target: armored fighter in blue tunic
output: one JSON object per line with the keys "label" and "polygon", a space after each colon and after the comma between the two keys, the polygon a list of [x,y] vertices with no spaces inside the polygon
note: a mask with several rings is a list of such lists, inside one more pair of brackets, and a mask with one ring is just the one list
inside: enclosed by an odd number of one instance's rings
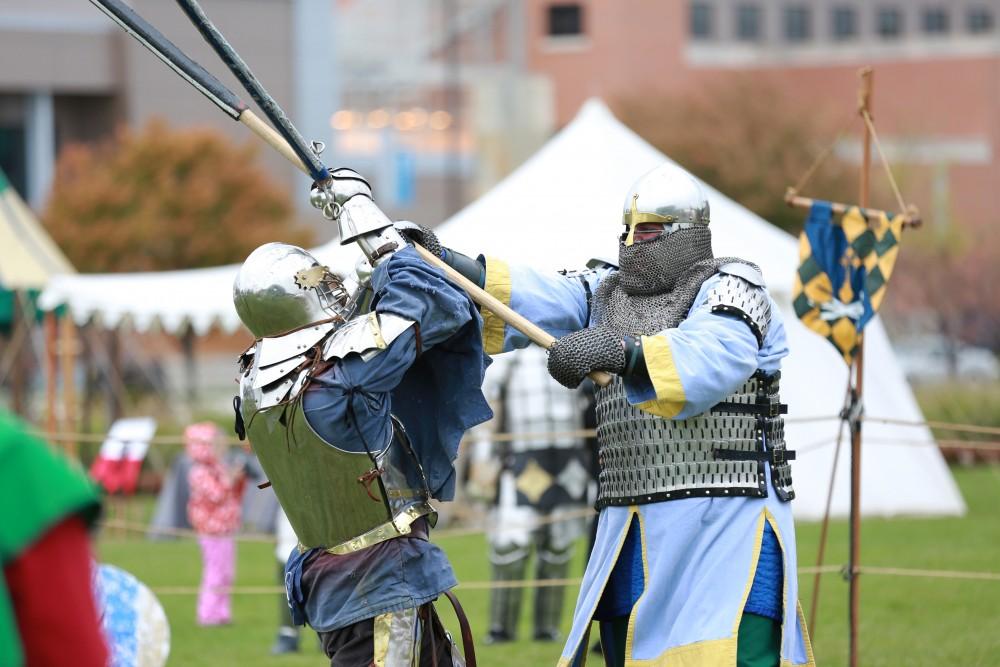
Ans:
{"label": "armored fighter in blue tunic", "polygon": [[333,667],[374,664],[395,667],[464,665],[430,603],[457,584],[445,553],[427,539],[436,517],[431,499],[451,500],[455,489],[454,461],[463,431],[493,416],[480,389],[488,359],[482,352],[480,315],[467,296],[421,259],[372,201],[366,183],[351,172],[345,179],[354,191],[343,203],[343,215],[368,224],[361,244],[375,269],[353,290],[303,249],[279,243],[266,244],[253,252],[242,266],[233,288],[236,310],[257,341],[241,358],[237,429],[245,431],[300,542],[286,565],[285,582],[294,622],[313,626]]}
{"label": "armored fighter in blue tunic", "polygon": [[[597,263],[582,273],[549,274],[490,258],[471,259],[444,248],[442,257],[500,299],[559,339],[549,352],[548,369],[565,386],[576,387],[588,372],[601,369],[616,374],[613,383],[597,391],[599,459],[598,533],[559,665],[583,665],[591,620],[599,620],[606,665],[678,665],[730,667],[734,665],[810,665],[814,663],[798,601],[794,526],[789,502],[794,496],[781,416],[786,410],[778,395],[781,359],[788,353],[783,322],[756,266],[738,258],[715,258],[712,252],[708,201],[699,183],[674,165],[663,165],[638,180],[625,200],[618,266]],[[486,353],[494,354],[527,345],[524,335],[488,316],[483,319]]]}

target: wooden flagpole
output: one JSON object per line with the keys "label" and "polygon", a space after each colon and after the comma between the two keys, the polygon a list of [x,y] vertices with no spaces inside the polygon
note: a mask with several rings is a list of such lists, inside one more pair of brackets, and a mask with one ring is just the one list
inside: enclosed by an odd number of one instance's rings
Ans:
{"label": "wooden flagpole", "polygon": [[[863,398],[864,356],[864,334],[860,331],[857,351],[854,361],[854,382],[851,415],[851,493],[850,516],[850,552],[848,568],[849,588],[849,666],[855,667],[859,664],[858,649],[858,631],[860,607],[860,583],[859,579],[860,561],[860,493],[861,451],[861,409]],[[863,131],[859,205],[866,209],[869,204],[869,184],[871,160],[871,135],[869,124],[865,121]],[[864,118],[866,114],[871,117],[873,82],[873,70],[868,66],[860,71],[861,82],[859,92],[859,114]]]}

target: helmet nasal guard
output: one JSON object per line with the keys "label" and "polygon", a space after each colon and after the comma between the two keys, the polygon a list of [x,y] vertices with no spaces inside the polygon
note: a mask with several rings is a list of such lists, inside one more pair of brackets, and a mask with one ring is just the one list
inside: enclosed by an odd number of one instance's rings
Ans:
{"label": "helmet nasal guard", "polygon": [[642,176],[633,184],[624,203],[622,222],[627,228],[623,239],[625,247],[634,244],[635,228],[643,223],[670,225],[673,230],[709,224],[710,213],[708,200],[698,181],[676,165],[668,163],[656,168]]}

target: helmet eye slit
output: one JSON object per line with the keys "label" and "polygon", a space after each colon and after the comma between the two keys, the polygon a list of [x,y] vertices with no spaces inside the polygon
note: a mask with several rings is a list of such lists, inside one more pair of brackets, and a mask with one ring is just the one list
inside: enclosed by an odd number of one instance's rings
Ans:
{"label": "helmet eye slit", "polygon": [[[692,223],[637,223],[633,233],[634,243],[648,243],[670,235],[680,230],[694,226]],[[629,232],[627,231],[621,234],[619,238],[621,242],[626,243]]]}

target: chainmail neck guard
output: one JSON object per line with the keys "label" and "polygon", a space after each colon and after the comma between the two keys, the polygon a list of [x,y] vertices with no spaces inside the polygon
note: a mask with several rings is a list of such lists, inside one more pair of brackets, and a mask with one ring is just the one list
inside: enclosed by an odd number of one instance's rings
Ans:
{"label": "chainmail neck guard", "polygon": [[726,264],[736,262],[744,263],[756,267],[753,263],[734,257],[706,259],[695,263],[680,277],[672,290],[663,293],[648,295],[631,295],[623,288],[622,271],[614,273],[603,280],[597,288],[594,299],[596,322],[609,327],[618,335],[652,335],[669,328],[677,327],[686,317],[704,282]]}
{"label": "chainmail neck guard", "polygon": [[711,232],[707,225],[698,225],[665,235],[651,242],[637,243],[627,246],[620,242],[619,251],[619,262],[622,287],[626,293],[633,296],[661,294],[672,291],[695,264],[713,258]]}

